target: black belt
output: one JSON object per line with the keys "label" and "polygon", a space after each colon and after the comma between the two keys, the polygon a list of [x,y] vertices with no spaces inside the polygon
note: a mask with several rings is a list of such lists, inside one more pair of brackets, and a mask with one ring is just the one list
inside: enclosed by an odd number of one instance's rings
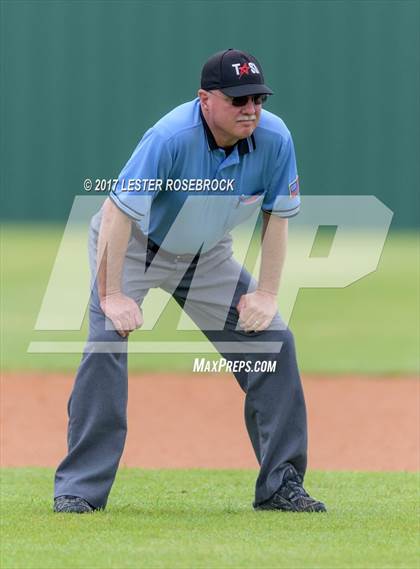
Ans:
{"label": "black belt", "polygon": [[177,254],[167,251],[161,247],[150,238],[143,234],[139,227],[133,223],[133,231],[136,237],[147,249],[147,251],[152,253],[152,259],[157,253],[163,258],[171,262],[180,261],[192,263],[196,258],[197,262],[201,252],[201,250],[195,254]]}

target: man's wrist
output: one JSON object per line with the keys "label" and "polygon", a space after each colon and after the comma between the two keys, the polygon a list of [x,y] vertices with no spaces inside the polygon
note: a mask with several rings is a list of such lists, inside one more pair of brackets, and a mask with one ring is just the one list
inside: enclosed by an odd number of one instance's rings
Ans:
{"label": "man's wrist", "polygon": [[102,302],[107,299],[114,296],[121,294],[121,290],[117,289],[119,290],[115,290],[99,291],[98,294],[100,302]]}
{"label": "man's wrist", "polygon": [[258,286],[257,288],[257,292],[261,292],[269,294],[273,296],[277,297],[277,291],[273,291],[265,288],[263,287]]}

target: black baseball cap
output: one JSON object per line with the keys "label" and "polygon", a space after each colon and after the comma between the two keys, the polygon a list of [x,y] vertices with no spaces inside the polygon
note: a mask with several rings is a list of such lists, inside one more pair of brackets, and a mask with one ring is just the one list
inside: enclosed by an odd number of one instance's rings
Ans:
{"label": "black baseball cap", "polygon": [[261,66],[255,57],[245,52],[231,48],[227,50],[216,53],[207,60],[203,67],[201,77],[201,88],[208,91],[217,89],[222,91],[225,94],[232,97],[263,94],[271,95],[274,92],[264,84],[264,78]]}

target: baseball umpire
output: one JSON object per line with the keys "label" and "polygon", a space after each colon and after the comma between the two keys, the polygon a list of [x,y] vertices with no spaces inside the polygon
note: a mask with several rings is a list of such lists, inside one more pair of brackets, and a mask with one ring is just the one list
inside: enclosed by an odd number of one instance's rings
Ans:
{"label": "baseball umpire", "polygon": [[[92,278],[89,337],[68,405],[68,453],[56,470],[54,508],[56,512],[83,513],[105,508],[123,450],[127,431],[127,335],[143,325],[142,302],[150,288],[160,287],[169,292],[225,358],[230,362],[266,360],[275,363],[275,371],[239,370],[234,374],[245,395],[245,422],[260,468],[256,484],[254,506],[255,510],[281,510],[297,512],[326,512],[324,504],[308,495],[303,486],[307,462],[307,429],[305,405],[292,334],[277,312],[277,294],[287,246],[288,218],[297,214],[300,208],[299,185],[293,143],[290,133],[281,118],[261,108],[272,91],[265,85],[261,66],[253,56],[242,51],[230,49],[214,55],[204,64],[197,98],[173,109],[145,133],[119,177],[118,183],[92,221],[90,229],[89,249]],[[258,282],[233,257],[230,230],[262,209],[261,265]],[[132,180],[137,181],[136,191],[129,191]],[[146,191],[145,184],[151,182],[153,191]],[[203,191],[195,192],[198,180]],[[174,191],[176,184],[187,191]]]}

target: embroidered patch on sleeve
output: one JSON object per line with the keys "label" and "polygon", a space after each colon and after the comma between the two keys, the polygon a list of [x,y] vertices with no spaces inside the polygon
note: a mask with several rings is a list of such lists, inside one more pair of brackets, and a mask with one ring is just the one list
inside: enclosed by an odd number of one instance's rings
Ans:
{"label": "embroidered patch on sleeve", "polygon": [[247,196],[245,195],[241,196],[240,200],[241,204],[246,204],[246,205],[254,203],[259,200],[262,196],[262,194],[259,194],[255,195]]}
{"label": "embroidered patch on sleeve", "polygon": [[291,198],[296,197],[298,194],[299,196],[299,177],[297,176],[289,185],[289,193]]}

